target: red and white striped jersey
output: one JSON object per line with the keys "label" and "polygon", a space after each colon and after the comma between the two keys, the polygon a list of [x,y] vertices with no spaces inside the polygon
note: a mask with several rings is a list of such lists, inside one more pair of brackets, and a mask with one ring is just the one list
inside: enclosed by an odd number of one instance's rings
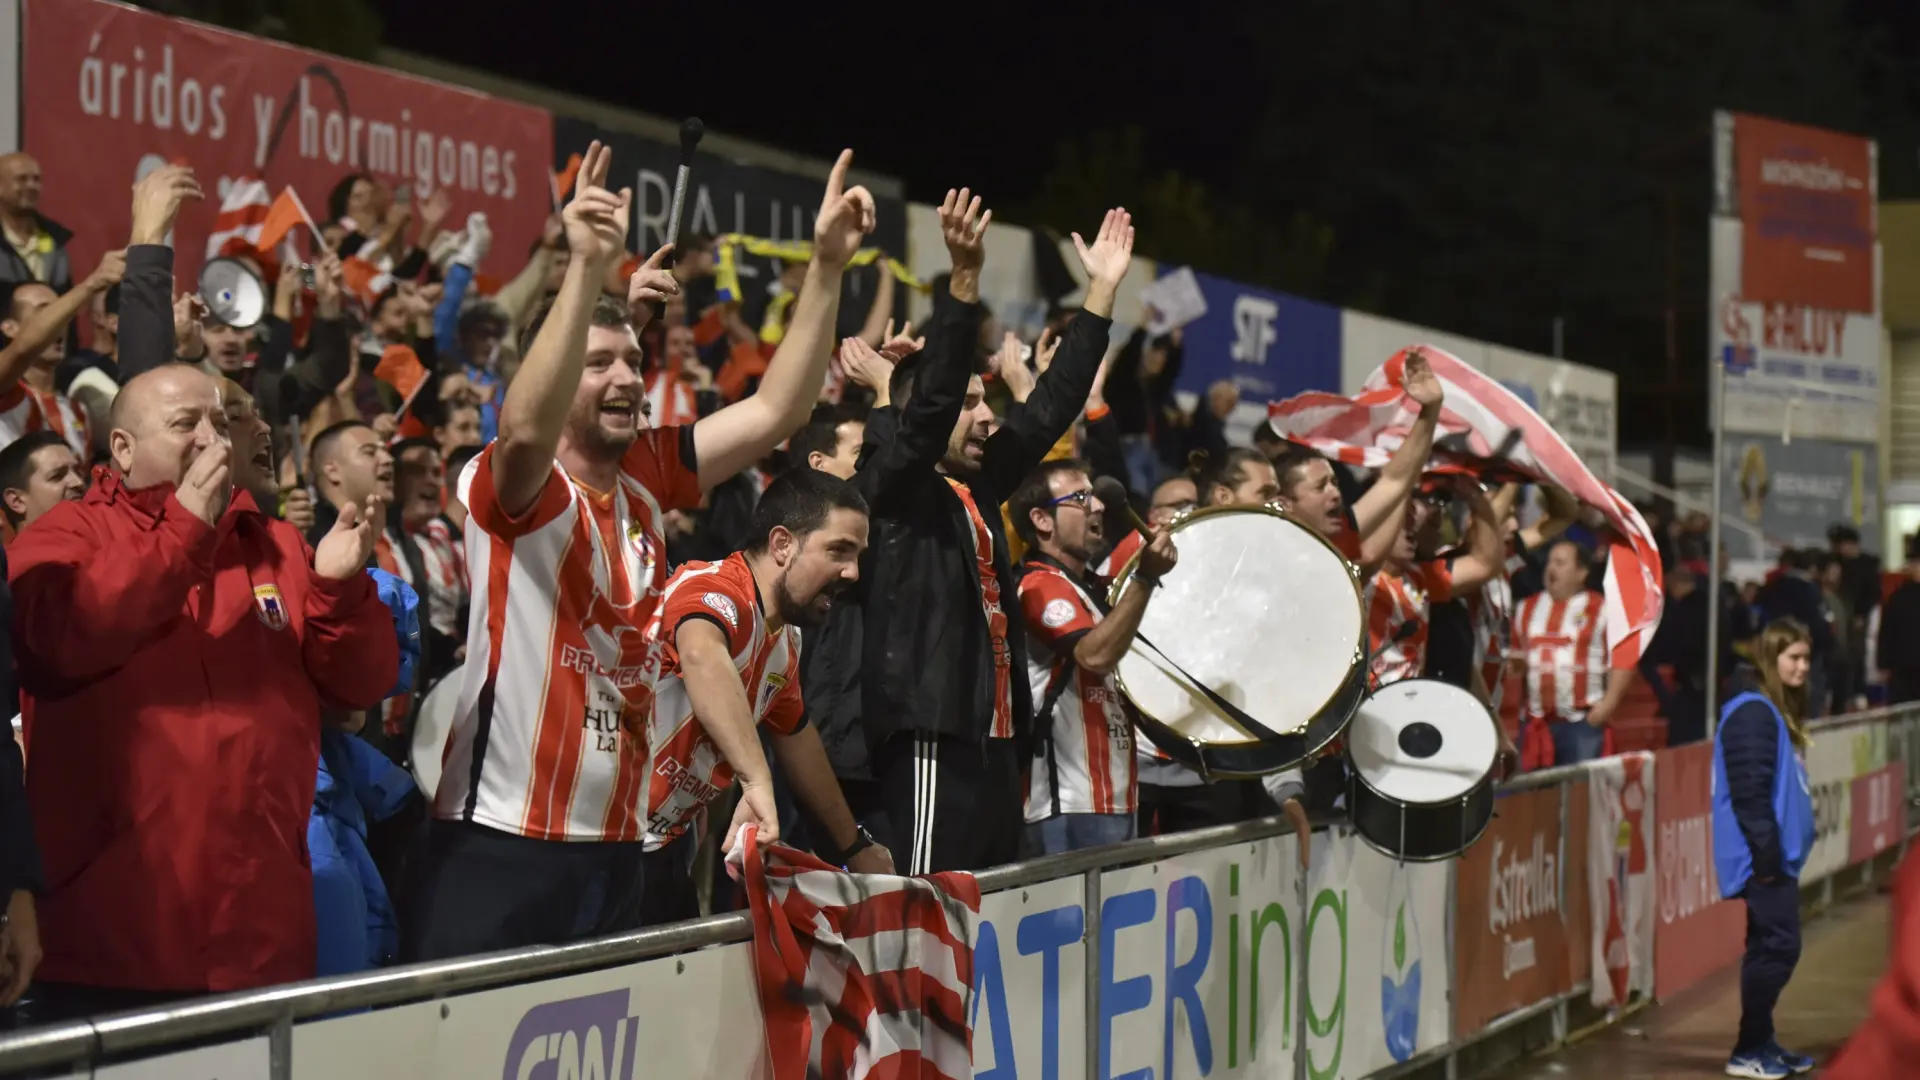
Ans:
{"label": "red and white striped jersey", "polygon": [[699,720],[682,681],[675,642],[678,629],[690,620],[705,619],[722,629],[756,721],[782,735],[796,732],[803,723],[799,634],[790,626],[769,633],[754,578],[741,553],[717,563],[690,562],[673,575],[661,600],[652,635],[661,641],[663,658],[649,730],[653,759],[648,798],[645,844],[652,851],[680,837],[699,810],[733,783],[734,771]]}
{"label": "red and white striped jersey", "polygon": [[[1367,620],[1372,684],[1377,687],[1422,675],[1427,645],[1431,602],[1445,602],[1453,597],[1450,560],[1434,559],[1397,570],[1383,568],[1375,575],[1367,601]],[[1410,624],[1412,631],[1402,630]]]}
{"label": "red and white striped jersey", "polygon": [[1525,566],[1525,557],[1510,544],[1503,572],[1465,598],[1475,635],[1475,663],[1478,667],[1489,695],[1488,707],[1498,716],[1504,696],[1504,667],[1512,647],[1513,598],[1511,584],[1511,576]]}
{"label": "red and white striped jersey", "polygon": [[1072,681],[1057,697],[1051,717],[1051,761],[1034,761],[1026,801],[1026,820],[1031,823],[1053,817],[1056,788],[1060,813],[1132,814],[1137,802],[1137,783],[1132,725],[1113,675],[1093,673],[1072,663],[1074,645],[1098,624],[1102,616],[1093,599],[1061,569],[1049,563],[1032,562],[1018,586],[1020,606],[1029,641],[1027,668],[1035,710],[1039,710],[1056,678]]}
{"label": "red and white striped jersey", "polygon": [[1112,550],[1103,561],[1094,568],[1094,574],[1111,582],[1126,566],[1130,559],[1145,546],[1145,539],[1137,529],[1128,532],[1119,539]]}
{"label": "red and white striped jersey", "polygon": [[499,503],[492,470],[496,442],[477,455],[460,477],[459,496],[469,510],[466,549],[473,588],[462,682],[434,813],[544,840],[635,841],[642,839],[648,755],[646,732],[660,660],[659,643],[648,636],[667,576],[662,520],[665,510],[693,508],[700,500],[691,427],[646,430],[626,453],[614,492],[597,493],[569,477],[557,463],[533,507],[514,518]]}
{"label": "red and white striped jersey", "polygon": [[89,419],[84,409],[59,392],[43,393],[19,382],[0,395],[0,448],[38,431],[51,430],[62,436],[84,465],[91,457]]}
{"label": "red and white striped jersey", "polygon": [[659,368],[645,378],[646,394],[649,404],[649,420],[651,424],[663,427],[694,424],[699,418],[696,395],[693,385],[675,371]]}
{"label": "red and white striped jersey", "polygon": [[1520,604],[1513,621],[1513,649],[1526,660],[1526,714],[1530,717],[1578,718],[1604,695],[1608,666],[1603,596],[1589,589],[1561,602],[1544,592],[1527,598]]}

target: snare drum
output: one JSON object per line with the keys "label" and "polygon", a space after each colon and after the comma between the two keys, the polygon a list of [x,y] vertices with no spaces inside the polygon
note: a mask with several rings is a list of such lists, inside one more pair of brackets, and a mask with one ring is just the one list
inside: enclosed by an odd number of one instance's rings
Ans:
{"label": "snare drum", "polygon": [[[1170,530],[1181,557],[1146,607],[1138,634],[1114,673],[1121,690],[1136,707],[1142,732],[1170,757],[1211,778],[1251,778],[1298,765],[1338,736],[1365,693],[1365,615],[1355,568],[1319,534],[1273,508],[1221,507],[1198,510],[1177,521]],[[1266,730],[1251,730],[1195,687],[1195,679]],[[1110,600],[1123,596],[1138,559],[1137,553],[1117,579]]]}
{"label": "snare drum", "polygon": [[1499,750],[1496,719],[1470,691],[1432,679],[1409,679],[1378,689],[1361,704],[1346,734],[1350,763],[1347,802],[1355,830],[1369,845],[1394,858],[1409,861],[1432,861],[1452,857],[1469,847],[1485,832],[1493,813],[1493,768]]}
{"label": "snare drum", "polygon": [[463,667],[454,667],[423,698],[416,716],[410,752],[411,771],[418,787],[430,806],[434,800],[441,773],[443,756],[457,707],[463,681]]}

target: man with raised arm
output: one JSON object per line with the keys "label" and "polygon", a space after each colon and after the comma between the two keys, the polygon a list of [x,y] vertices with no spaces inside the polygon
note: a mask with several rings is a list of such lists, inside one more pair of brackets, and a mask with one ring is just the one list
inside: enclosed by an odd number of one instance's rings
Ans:
{"label": "man with raised arm", "polygon": [[1090,282],[1084,309],[1067,328],[1058,353],[1022,407],[1010,411],[996,431],[974,365],[983,310],[977,300],[987,216],[967,191],[949,194],[939,213],[953,265],[948,289],[937,295],[924,349],[898,362],[890,381],[891,406],[870,419],[856,480],[871,505],[872,525],[862,672],[862,716],[896,854],[906,853],[909,874],[984,868],[1016,859],[1025,815],[1021,778],[1033,717],[1023,633],[1009,623],[1007,608],[1018,600],[999,508],[1081,414],[1108,342],[1115,293],[1130,264],[1134,230],[1125,210],[1110,210],[1093,245],[1073,237]]}
{"label": "man with raised arm", "polygon": [[[599,285],[623,255],[632,193],[606,189],[611,153],[596,142],[585,155],[576,195],[563,214],[570,259],[560,291],[527,330],[531,342],[499,412],[499,436],[465,468],[458,489],[468,511],[467,548],[474,587],[462,686],[414,896],[404,917],[403,950],[421,960],[581,938],[631,928],[640,919],[647,782],[652,762],[645,734],[662,653],[648,633],[667,579],[663,516],[698,504],[702,492],[756,462],[805,423],[825,376],[844,268],[873,226],[874,201],[863,188],[844,189],[850,150],[834,165],[816,222],[813,257],[790,326],[755,395],[686,427],[649,429],[643,412],[642,355],[637,335],[654,301],[679,290],[657,251],[632,277],[626,305],[602,298]],[[769,773],[763,762],[740,764],[745,800],[764,839],[778,835]]]}

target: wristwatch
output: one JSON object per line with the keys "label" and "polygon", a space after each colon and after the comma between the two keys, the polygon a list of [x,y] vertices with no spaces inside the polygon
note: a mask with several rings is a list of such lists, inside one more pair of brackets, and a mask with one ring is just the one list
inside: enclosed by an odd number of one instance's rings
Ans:
{"label": "wristwatch", "polygon": [[853,856],[875,845],[876,841],[864,825],[856,824],[856,836],[852,843],[845,849],[833,854],[828,861],[837,865],[845,866]]}

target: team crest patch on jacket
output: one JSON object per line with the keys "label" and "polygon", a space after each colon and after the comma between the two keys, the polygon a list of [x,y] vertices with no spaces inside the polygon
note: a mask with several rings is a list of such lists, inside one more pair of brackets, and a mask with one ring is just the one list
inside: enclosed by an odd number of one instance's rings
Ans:
{"label": "team crest patch on jacket", "polygon": [[254,587],[254,595],[258,616],[267,627],[277,631],[287,629],[290,624],[290,617],[283,596],[275,585],[269,584]]}

